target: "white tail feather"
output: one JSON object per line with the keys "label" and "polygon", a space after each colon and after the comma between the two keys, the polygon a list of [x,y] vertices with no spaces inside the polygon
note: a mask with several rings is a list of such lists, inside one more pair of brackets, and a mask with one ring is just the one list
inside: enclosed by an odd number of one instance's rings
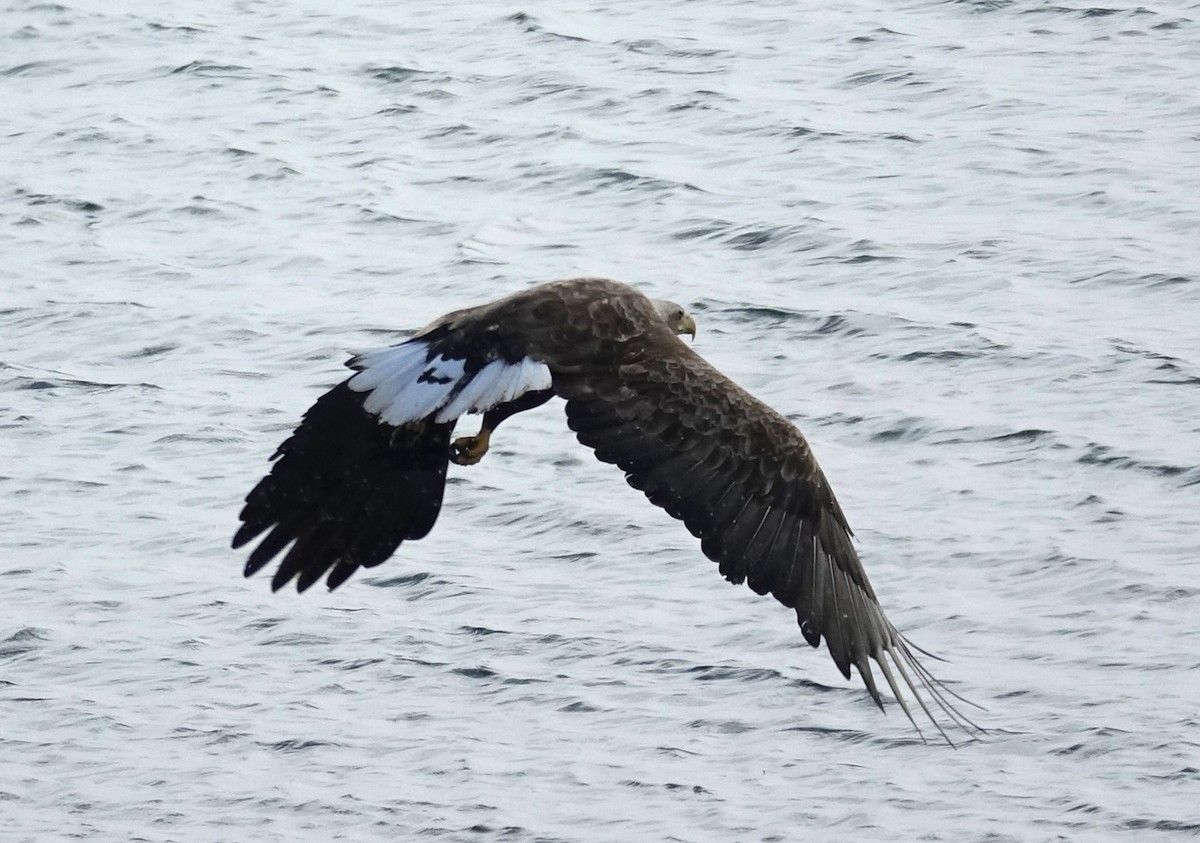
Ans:
{"label": "white tail feather", "polygon": [[370,406],[373,395],[369,397],[366,405],[369,411],[378,412],[382,421],[388,424],[397,425],[423,418],[435,412],[460,389],[464,378],[465,361],[439,356],[421,369],[415,380],[401,386],[397,395],[379,410],[374,410]]}
{"label": "white tail feather", "polygon": [[503,402],[511,401],[529,391],[542,391],[552,388],[552,375],[548,367],[542,362],[526,357],[517,364],[512,383],[498,401]]}
{"label": "white tail feather", "polygon": [[496,391],[497,381],[504,380],[505,370],[513,367],[497,360],[489,363],[477,372],[472,379],[463,386],[456,396],[441,408],[435,420],[442,423],[455,419],[467,412],[477,412],[497,402],[491,397]]}
{"label": "white tail feather", "polygon": [[529,357],[513,364],[499,359],[491,361],[472,374],[466,373],[466,361],[441,355],[429,359],[430,351],[428,343],[412,340],[396,346],[365,351],[354,356],[348,365],[359,370],[347,383],[355,392],[369,392],[363,405],[367,411],[378,416],[381,422],[396,426],[431,416],[439,423],[449,422],[466,413],[479,413],[531,391],[548,389],[551,385],[551,373],[546,365]]}
{"label": "white tail feather", "polygon": [[419,369],[427,364],[429,355],[428,347],[423,343],[406,342],[400,345],[358,353],[347,365],[360,371],[350,380],[350,386],[354,391],[365,392],[377,389],[386,381],[399,379],[406,383],[419,373]]}

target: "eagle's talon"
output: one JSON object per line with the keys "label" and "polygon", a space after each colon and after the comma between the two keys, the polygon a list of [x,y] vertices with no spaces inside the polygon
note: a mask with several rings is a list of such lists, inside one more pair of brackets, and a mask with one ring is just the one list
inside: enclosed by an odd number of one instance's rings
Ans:
{"label": "eagle's talon", "polygon": [[490,438],[484,430],[477,436],[460,437],[452,442],[450,448],[450,457],[453,462],[459,465],[473,465],[479,463],[488,450]]}

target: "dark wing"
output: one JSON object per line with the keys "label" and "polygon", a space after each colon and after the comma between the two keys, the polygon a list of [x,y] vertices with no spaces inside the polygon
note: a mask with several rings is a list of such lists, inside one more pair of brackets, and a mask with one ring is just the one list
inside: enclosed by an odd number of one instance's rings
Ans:
{"label": "dark wing", "polygon": [[328,572],[327,586],[335,589],[360,567],[374,567],[389,558],[403,541],[422,538],[432,529],[441,507],[451,451],[449,438],[458,418],[468,412],[486,412],[494,419],[527,409],[549,398],[550,369],[497,339],[491,319],[479,318],[479,308],[452,313],[401,344],[365,351],[346,363],[358,373],[323,396],[306,414],[296,432],[277,449],[273,470],[248,494],[232,547],[238,548],[270,529],[250,555],[244,571],[249,577],[289,547],[271,582],[275,591],[294,578],[301,593]]}
{"label": "dark wing", "polygon": [[847,522],[807,444],[794,425],[730,381],[672,335],[633,362],[612,370],[597,370],[555,377],[555,390],[567,400],[568,423],[582,443],[594,449],[598,459],[621,467],[629,483],[674,517],[682,520],[730,583],[746,582],[757,594],[770,594],[795,611],[805,639],[815,647],[823,637],[836,665],[847,679],[854,664],[876,704],[884,707],[868,660],[875,659],[903,710],[913,720],[893,667],[941,734],[947,736],[918,690],[924,689],[940,709],[969,734],[978,729],[956,709],[947,695],[955,696],[919,663],[907,642],[885,617],[856,553]]}
{"label": "dark wing", "polygon": [[404,540],[418,539],[428,534],[440,512],[449,458],[449,436],[455,424],[423,419],[395,426],[382,423],[362,406],[369,393],[352,391],[345,381],[319,399],[290,438],[278,448],[271,472],[250,492],[240,516],[243,523],[232,541],[234,549],[271,530],[251,553],[244,569],[247,577],[259,570],[294,541],[271,581],[275,591],[295,577],[301,593],[329,571],[328,588],[336,588],[359,567],[371,567],[386,561]]}

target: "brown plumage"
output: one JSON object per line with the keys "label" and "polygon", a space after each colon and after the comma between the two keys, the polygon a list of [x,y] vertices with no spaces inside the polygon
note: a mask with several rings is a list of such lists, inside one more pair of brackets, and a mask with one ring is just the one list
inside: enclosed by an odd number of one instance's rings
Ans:
{"label": "brown plumage", "polygon": [[[449,461],[470,464],[483,457],[491,431],[507,416],[558,396],[565,399],[568,425],[599,459],[623,469],[628,483],[686,525],[724,576],[795,609],[803,636],[815,648],[822,638],[846,679],[855,665],[875,703],[884,707],[869,661],[875,660],[904,712],[917,725],[900,689],[906,686],[946,741],[936,710],[970,736],[980,730],[954,706],[955,694],[932,676],[884,614],[852,543],[850,526],[805,439],[793,424],[718,372],[677,336],[696,327],[680,306],[651,300],[626,285],[597,278],[544,284],[483,306],[449,313],[397,347],[360,354],[347,364],[359,372],[320,399],[276,454],[277,463],[247,498],[234,548],[268,531],[245,565],[248,577],[290,545],[271,584],[276,590],[294,577],[301,592],[326,574],[329,588],[338,587],[356,569],[383,563],[405,539],[423,538],[437,519]],[[465,412],[484,412],[481,435],[449,442],[455,420]]]}

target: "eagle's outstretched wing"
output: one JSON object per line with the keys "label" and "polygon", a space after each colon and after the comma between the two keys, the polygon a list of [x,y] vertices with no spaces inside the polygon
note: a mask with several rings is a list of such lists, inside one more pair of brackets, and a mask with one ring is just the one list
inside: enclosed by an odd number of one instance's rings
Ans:
{"label": "eagle's outstretched wing", "polygon": [[804,638],[815,648],[823,637],[834,661],[847,679],[854,664],[879,708],[884,706],[869,663],[875,659],[901,707],[916,726],[901,686],[907,686],[941,734],[946,735],[921,693],[969,733],[977,728],[954,707],[953,694],[916,659],[911,646],[885,616],[858,557],[845,516],[805,439],[791,422],[737,386],[672,335],[661,340],[677,345],[607,372],[555,378],[555,391],[565,399],[569,425],[599,459],[623,469],[629,484],[685,524],[730,583],[746,583],[759,595],[771,594],[795,612]]}
{"label": "eagle's outstretched wing", "polygon": [[243,571],[250,577],[291,544],[273,577],[272,586],[275,591],[296,577],[298,590],[304,591],[330,570],[326,584],[333,590],[361,567],[372,567],[387,560],[404,540],[424,538],[434,524],[441,506],[449,459],[449,437],[454,424],[427,420],[396,426],[384,424],[362,408],[367,395],[355,392],[344,382],[325,394],[305,415],[299,427],[276,451],[271,472],[248,494],[232,547],[239,548],[269,530],[250,554]]}
{"label": "eagle's outstretched wing", "polygon": [[[335,589],[357,569],[383,563],[404,540],[419,539],[430,531],[440,509],[449,459],[469,464],[483,455],[490,431],[508,415],[538,405],[554,394],[565,398],[569,425],[600,460],[620,466],[630,484],[687,526],[730,582],[745,583],[795,609],[803,636],[815,648],[823,638],[844,677],[856,666],[876,704],[884,706],[869,663],[874,660],[909,719],[916,723],[901,691],[906,687],[947,742],[936,709],[970,735],[980,730],[955,707],[956,695],[931,675],[884,614],[854,548],[847,521],[804,438],[795,426],[709,365],[676,336],[696,326],[679,305],[652,301],[628,286],[596,278],[543,285],[482,306],[448,314],[399,345],[358,355],[348,363],[357,373],[322,397],[278,450],[272,471],[249,493],[233,543],[237,548],[266,533],[244,567],[249,577],[286,550],[271,585],[276,590],[294,578],[301,592],[328,573],[327,585]],[[450,443],[455,420],[469,412],[485,413],[481,435]]]}
{"label": "eagle's outstretched wing", "polygon": [[517,411],[544,401],[550,394],[551,374],[543,364],[496,344],[490,334],[469,319],[461,329],[436,323],[404,343],[354,356],[347,364],[359,372],[328,392],[311,407],[294,433],[277,448],[272,469],[247,496],[232,544],[236,549],[267,533],[250,554],[244,569],[246,577],[257,572],[290,545],[271,581],[276,591],[294,579],[302,593],[328,572],[327,586],[334,590],[360,567],[372,567],[389,559],[403,541],[423,538],[431,529],[440,511],[451,452],[450,434],[463,413],[499,408]]}

